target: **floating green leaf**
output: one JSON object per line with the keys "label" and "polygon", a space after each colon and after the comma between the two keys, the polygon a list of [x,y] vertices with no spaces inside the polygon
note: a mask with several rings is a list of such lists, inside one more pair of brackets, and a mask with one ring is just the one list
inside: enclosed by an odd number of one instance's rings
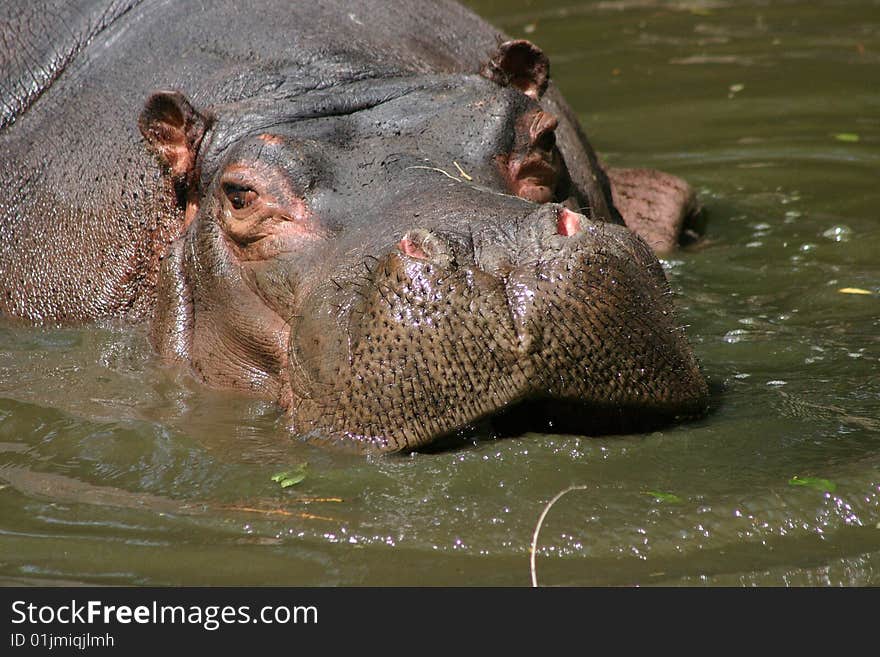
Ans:
{"label": "floating green leaf", "polygon": [[790,479],[788,483],[793,486],[803,486],[830,493],[836,491],[836,484],[830,480],[826,479],[811,477],[801,477],[796,475]]}
{"label": "floating green leaf", "polygon": [[281,488],[286,488],[301,483],[306,477],[306,468],[307,464],[303,463],[295,468],[294,469],[278,473],[271,477],[272,481],[279,484]]}
{"label": "floating green leaf", "polygon": [[860,136],[855,133],[837,133],[833,135],[836,140],[843,142],[851,143],[855,143],[860,141]]}
{"label": "floating green leaf", "polygon": [[678,504],[682,503],[682,499],[676,495],[671,493],[656,491],[643,491],[642,494],[652,496],[658,501],[666,503]]}

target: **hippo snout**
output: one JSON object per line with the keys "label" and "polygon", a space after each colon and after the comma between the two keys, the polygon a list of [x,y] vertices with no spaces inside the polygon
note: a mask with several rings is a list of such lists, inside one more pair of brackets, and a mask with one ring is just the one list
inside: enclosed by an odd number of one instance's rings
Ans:
{"label": "hippo snout", "polygon": [[301,369],[290,378],[309,392],[293,410],[297,429],[341,436],[371,443],[386,451],[410,450],[523,402],[552,402],[565,411],[568,429],[588,435],[596,428],[599,416],[636,414],[669,417],[699,411],[707,403],[707,386],[681,328],[674,324],[668,285],[659,263],[645,244],[623,227],[597,222],[553,203],[519,216],[484,222],[479,231],[453,231],[425,225],[406,231],[380,255],[365,258],[365,275],[334,287],[334,294],[319,294],[303,317],[309,318],[292,329],[291,361]]}

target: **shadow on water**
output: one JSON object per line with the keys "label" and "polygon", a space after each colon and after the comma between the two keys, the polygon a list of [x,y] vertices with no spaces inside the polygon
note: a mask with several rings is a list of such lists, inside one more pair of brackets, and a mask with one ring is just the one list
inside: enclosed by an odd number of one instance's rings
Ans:
{"label": "shadow on water", "polygon": [[471,447],[485,442],[523,437],[532,434],[552,434],[588,438],[605,438],[630,435],[644,435],[675,426],[683,428],[692,423],[711,421],[711,416],[718,411],[723,401],[723,393],[726,388],[723,382],[709,381],[710,396],[706,408],[690,414],[672,414],[635,407],[590,405],[558,399],[530,399],[512,405],[497,413],[440,437],[429,445],[419,448],[418,453],[435,454]]}

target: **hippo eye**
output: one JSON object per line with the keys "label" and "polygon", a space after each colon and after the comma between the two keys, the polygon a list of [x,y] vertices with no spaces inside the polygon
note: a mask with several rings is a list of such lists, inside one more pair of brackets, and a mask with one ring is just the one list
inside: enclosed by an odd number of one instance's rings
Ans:
{"label": "hippo eye", "polygon": [[535,145],[539,150],[550,151],[556,146],[556,135],[553,130],[549,130],[541,135],[538,139]]}
{"label": "hippo eye", "polygon": [[257,193],[252,189],[248,187],[231,183],[226,183],[222,185],[224,193],[232,206],[236,210],[240,210],[252,204],[257,199]]}

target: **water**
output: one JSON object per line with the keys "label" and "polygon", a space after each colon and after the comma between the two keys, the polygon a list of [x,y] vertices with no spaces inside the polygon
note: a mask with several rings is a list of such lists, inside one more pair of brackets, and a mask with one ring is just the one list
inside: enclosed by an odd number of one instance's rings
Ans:
{"label": "water", "polygon": [[[548,500],[570,485],[583,486],[559,499],[542,525],[536,562],[539,583],[551,585],[880,585],[880,329],[880,2],[825,2],[533,2],[504,0],[471,4],[508,33],[533,39],[550,55],[555,76],[607,163],[617,166],[655,166],[684,176],[698,189],[710,216],[708,241],[664,261],[688,333],[718,394],[712,414],[699,421],[647,435],[600,438],[542,435],[479,442],[455,451],[390,458],[361,457],[305,445],[286,435],[275,406],[205,389],[153,360],[141,330],[111,325],[70,330],[0,326],[0,583],[397,585],[402,584],[529,584],[529,547],[537,519]],[[282,490],[271,476],[305,465],[306,480]],[[871,294],[841,293],[849,287]]]}

